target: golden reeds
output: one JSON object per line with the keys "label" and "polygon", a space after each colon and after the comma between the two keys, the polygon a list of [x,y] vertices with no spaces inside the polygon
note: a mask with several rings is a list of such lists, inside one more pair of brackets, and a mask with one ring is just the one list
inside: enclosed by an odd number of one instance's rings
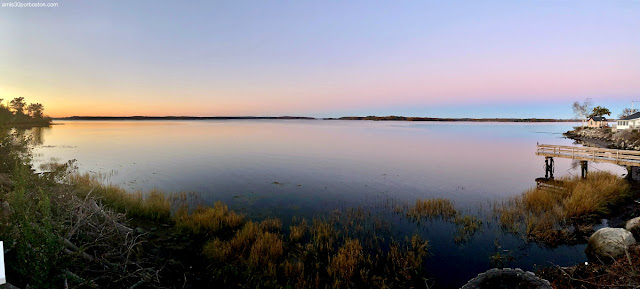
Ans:
{"label": "golden reeds", "polygon": [[608,213],[611,206],[622,201],[629,196],[629,185],[624,179],[607,172],[591,172],[586,180],[579,177],[564,177],[553,183],[556,188],[533,188],[501,204],[496,204],[493,209],[502,226],[514,232],[518,232],[524,228],[524,232],[531,238],[543,241],[551,241],[558,236],[557,231],[576,220],[602,215]]}
{"label": "golden reeds", "polygon": [[446,199],[438,198],[433,198],[435,199],[416,200],[415,205],[409,208],[407,212],[407,216],[414,219],[429,218],[439,218],[448,219],[454,217],[457,213],[451,201]]}

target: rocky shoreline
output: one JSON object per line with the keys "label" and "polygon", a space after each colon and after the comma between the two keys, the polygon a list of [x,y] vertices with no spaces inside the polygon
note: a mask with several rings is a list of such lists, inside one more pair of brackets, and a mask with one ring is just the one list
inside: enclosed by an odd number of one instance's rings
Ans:
{"label": "rocky shoreline", "polygon": [[[640,263],[640,235],[640,194],[640,184],[632,181],[631,188],[633,194],[629,202],[617,208],[604,221],[609,225],[596,231],[589,239],[587,250],[590,262],[568,267],[557,266],[542,268],[536,271],[536,275],[549,281],[553,284],[553,288],[621,288],[625,287],[636,288],[640,286],[636,271]],[[635,150],[640,150],[640,133],[632,130],[624,130],[615,132],[610,128],[587,128],[577,127],[573,130],[563,134],[567,137],[587,146],[616,149]]]}
{"label": "rocky shoreline", "polygon": [[640,132],[633,130],[622,130],[615,132],[610,128],[589,128],[577,127],[573,130],[567,132],[562,135],[580,142],[586,145],[605,148],[631,150],[640,150]]}

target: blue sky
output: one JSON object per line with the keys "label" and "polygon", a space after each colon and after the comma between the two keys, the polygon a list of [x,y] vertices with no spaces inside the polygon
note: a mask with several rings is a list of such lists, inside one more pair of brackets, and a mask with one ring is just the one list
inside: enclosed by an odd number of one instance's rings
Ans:
{"label": "blue sky", "polygon": [[0,98],[8,99],[19,96],[45,104],[47,114],[55,116],[85,115],[307,115],[320,117],[350,115],[401,115],[455,117],[571,117],[571,103],[591,96],[596,104],[609,107],[615,115],[633,99],[640,99],[640,1],[188,1],[60,1],[57,8],[0,8],[0,79]]}

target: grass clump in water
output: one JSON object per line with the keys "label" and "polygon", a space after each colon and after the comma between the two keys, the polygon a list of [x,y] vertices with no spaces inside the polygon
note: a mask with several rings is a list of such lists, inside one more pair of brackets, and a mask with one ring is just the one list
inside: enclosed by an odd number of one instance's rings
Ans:
{"label": "grass clump in water", "polygon": [[212,234],[225,229],[232,229],[241,225],[245,217],[229,210],[227,206],[221,202],[217,201],[213,207],[198,206],[194,211],[190,213],[184,208],[179,209],[174,218],[178,227],[193,233],[196,234]]}
{"label": "grass clump in water", "polygon": [[434,198],[435,199],[416,200],[415,205],[409,208],[406,214],[409,217],[417,220],[423,218],[439,218],[448,219],[454,217],[457,213],[451,201],[446,199],[438,198]]}
{"label": "grass clump in water", "polygon": [[346,240],[344,244],[339,249],[337,254],[332,258],[327,271],[330,276],[334,278],[335,282],[333,286],[336,288],[344,287],[343,284],[347,283],[351,280],[359,265],[364,260],[362,248],[358,240]]}
{"label": "grass clump in water", "polygon": [[279,222],[269,219],[259,223],[247,221],[229,237],[216,237],[206,242],[201,253],[213,263],[210,267],[215,280],[226,285],[241,284],[249,288],[257,287],[280,288],[284,287],[299,288],[364,288],[409,287],[418,285],[418,276],[422,271],[423,260],[427,257],[428,243],[416,235],[411,240],[407,239],[403,242],[388,242],[374,233],[368,235],[368,230],[352,230],[356,227],[373,228],[374,224],[363,224],[358,218],[358,210],[344,213],[335,213],[328,219],[314,219],[309,227],[306,220],[298,221],[294,220],[288,235],[273,230]]}
{"label": "grass clump in water", "polygon": [[303,219],[299,224],[290,226],[289,240],[293,243],[298,242],[302,240],[306,233],[308,228],[307,223],[305,219]]}
{"label": "grass clump in water", "polygon": [[567,228],[571,226],[578,227],[580,223],[608,214],[613,206],[623,201],[630,196],[630,188],[628,183],[623,179],[613,174],[606,172],[593,172],[585,179],[578,177],[564,177],[552,183],[553,187],[543,187],[530,189],[519,196],[510,199],[506,202],[494,205],[494,211],[503,227],[515,233],[524,232],[528,238],[548,243],[556,243],[561,238],[567,237]]}
{"label": "grass clump in water", "polygon": [[482,228],[482,221],[474,216],[468,215],[464,216],[456,215],[454,218],[454,222],[456,225],[456,233],[454,237],[454,242],[459,243],[464,243],[470,240],[477,231]]}
{"label": "grass clump in water", "polygon": [[98,177],[87,174],[69,174],[68,178],[66,181],[74,186],[77,195],[84,198],[88,197],[92,197],[96,198],[112,208],[122,212],[126,212],[129,217],[139,217],[157,221],[169,221],[171,217],[171,203],[164,193],[154,189],[145,195],[141,192],[131,193],[117,186],[103,184]]}
{"label": "grass clump in water", "polygon": [[455,209],[453,202],[449,200],[440,198],[430,199],[416,200],[415,205],[413,206],[406,206],[403,210],[397,207],[393,211],[400,212],[404,212],[407,217],[415,221],[419,221],[423,219],[441,219],[452,223],[456,225],[456,233],[454,237],[454,242],[459,243],[464,243],[469,241],[477,231],[482,229],[483,222],[475,216],[469,215],[463,215]]}

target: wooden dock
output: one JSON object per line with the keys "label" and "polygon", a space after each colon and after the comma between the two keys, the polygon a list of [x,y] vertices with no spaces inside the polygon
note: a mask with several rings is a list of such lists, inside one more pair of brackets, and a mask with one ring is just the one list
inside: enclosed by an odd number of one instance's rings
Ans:
{"label": "wooden dock", "polygon": [[611,149],[587,147],[566,146],[560,145],[554,145],[538,144],[537,147],[536,155],[548,157],[556,157],[574,159],[582,161],[589,161],[616,164],[626,166],[640,166],[640,151],[624,150]]}

